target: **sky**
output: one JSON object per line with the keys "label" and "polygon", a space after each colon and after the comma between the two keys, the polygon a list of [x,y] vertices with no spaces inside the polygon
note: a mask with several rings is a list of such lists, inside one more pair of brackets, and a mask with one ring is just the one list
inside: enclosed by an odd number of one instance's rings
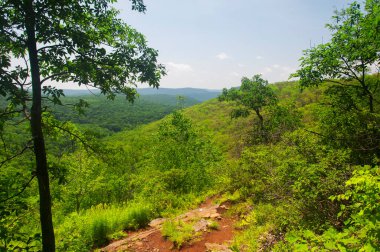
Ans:
{"label": "sky", "polygon": [[167,70],[167,76],[162,78],[160,86],[170,88],[188,87],[214,89],[220,89],[226,87],[239,86],[242,76],[251,77],[256,74],[260,74],[271,83],[288,80],[290,74],[298,68],[302,51],[314,45],[329,41],[330,33],[325,24],[330,22],[335,10],[347,7],[351,1],[345,0],[144,0],[147,10],[145,14],[132,11],[130,1],[123,0],[115,4],[116,8],[120,10],[120,18],[146,36],[149,46],[159,51],[159,62],[165,65]]}

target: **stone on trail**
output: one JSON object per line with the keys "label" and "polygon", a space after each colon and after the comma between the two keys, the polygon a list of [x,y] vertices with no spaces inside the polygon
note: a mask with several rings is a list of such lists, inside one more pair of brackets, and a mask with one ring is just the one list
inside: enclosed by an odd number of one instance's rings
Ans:
{"label": "stone on trail", "polygon": [[207,227],[211,224],[208,221],[202,218],[202,219],[197,222],[193,225],[193,228],[195,232],[204,231],[204,232],[207,231]]}
{"label": "stone on trail", "polygon": [[229,249],[227,245],[223,245],[214,243],[205,243],[206,249],[207,252],[234,252],[230,249]]}

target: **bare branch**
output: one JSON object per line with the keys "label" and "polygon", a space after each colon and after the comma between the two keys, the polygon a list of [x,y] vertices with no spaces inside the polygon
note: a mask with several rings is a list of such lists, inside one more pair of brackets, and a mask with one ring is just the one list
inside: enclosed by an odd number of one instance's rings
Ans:
{"label": "bare branch", "polygon": [[85,140],[76,134],[65,128],[58,125],[51,125],[54,127],[62,131],[67,133],[77,139],[86,147],[90,149],[94,152],[96,153],[96,151],[91,145],[87,144]]}
{"label": "bare branch", "polygon": [[329,82],[343,86],[348,86],[356,88],[361,88],[360,86],[352,84],[345,83],[332,79],[326,79],[327,82]]}
{"label": "bare branch", "polygon": [[68,72],[61,72],[59,73],[53,74],[47,77],[46,76],[43,80],[42,79],[40,83],[41,85],[46,81],[55,77],[61,76],[69,74]]}
{"label": "bare branch", "polygon": [[[24,61],[27,71],[28,74],[29,72],[29,66],[28,61],[25,56],[24,54],[23,57],[22,57]],[[24,80],[22,87],[22,90],[24,85],[25,85],[28,78],[26,77]]]}
{"label": "bare branch", "polygon": [[20,37],[15,34],[8,31],[4,29],[3,29],[0,31],[6,34],[11,37],[12,37],[25,43],[27,42],[26,40]]}
{"label": "bare branch", "polygon": [[9,111],[1,113],[0,112],[0,117],[6,116],[9,115],[23,112],[23,110],[15,110],[13,111]]}
{"label": "bare branch", "polygon": [[39,48],[37,51],[38,52],[48,49],[57,48],[61,47],[65,48],[65,45],[59,44],[55,45],[50,45]]}
{"label": "bare branch", "polygon": [[14,81],[17,83],[13,83],[11,84],[16,84],[20,86],[20,87],[24,85],[19,81],[19,80],[15,78],[8,72],[2,69],[0,69],[2,73],[9,77]]}
{"label": "bare branch", "polygon": [[30,140],[24,148],[19,152],[12,156],[11,156],[0,162],[0,168],[6,163],[17,157],[21,155],[27,150],[31,148],[30,144],[32,141]]}
{"label": "bare branch", "polygon": [[[91,91],[88,86],[90,86],[95,87],[91,85],[85,85],[87,89],[92,95],[96,96],[100,96],[102,94],[96,94]],[[98,89],[98,88],[97,87],[97,89]]]}
{"label": "bare branch", "polygon": [[347,67],[346,70],[350,71],[353,75],[354,76],[348,75],[351,77],[353,77],[361,83],[361,80],[353,70],[352,67],[350,67],[346,59],[342,56],[339,57],[342,59],[346,66]]}
{"label": "bare branch", "polygon": [[37,175],[33,175],[30,179],[22,188],[19,192],[9,197],[4,200],[0,201],[0,203],[3,203],[9,200],[18,196],[25,191],[25,190],[36,176]]}

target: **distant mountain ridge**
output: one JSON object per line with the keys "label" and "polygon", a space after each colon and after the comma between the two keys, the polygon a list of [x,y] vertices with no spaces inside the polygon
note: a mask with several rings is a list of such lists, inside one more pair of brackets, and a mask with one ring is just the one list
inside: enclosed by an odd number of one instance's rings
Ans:
{"label": "distant mountain ridge", "polygon": [[187,97],[195,99],[200,101],[204,101],[217,97],[220,93],[221,95],[221,90],[204,89],[192,88],[161,88],[157,89],[149,88],[142,88],[137,90],[140,95],[166,94],[179,96],[178,95]]}
{"label": "distant mountain ridge", "polygon": [[[150,95],[162,94],[166,95],[183,96],[197,100],[201,102],[214,98],[221,94],[221,90],[206,89],[190,88],[161,88],[157,89],[153,88],[138,88],[137,91],[141,96]],[[65,96],[79,96],[93,94],[99,94],[100,91],[95,89],[93,90],[82,90],[64,89]]]}

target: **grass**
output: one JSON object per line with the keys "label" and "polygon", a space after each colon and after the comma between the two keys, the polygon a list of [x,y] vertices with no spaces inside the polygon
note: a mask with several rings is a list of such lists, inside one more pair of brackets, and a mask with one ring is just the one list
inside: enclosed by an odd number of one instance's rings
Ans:
{"label": "grass", "polygon": [[65,222],[60,224],[56,230],[57,236],[57,249],[60,251],[88,251],[92,248],[102,246],[112,239],[116,236],[120,237],[123,230],[135,230],[146,226],[152,217],[152,212],[148,206],[140,204],[133,204],[135,205],[121,206],[115,206],[99,205],[88,210],[80,214],[73,213],[70,217],[65,219]]}
{"label": "grass", "polygon": [[209,221],[208,228],[212,230],[219,230],[220,228],[220,226],[218,222],[214,221]]}
{"label": "grass", "polygon": [[195,234],[193,228],[191,224],[188,224],[180,220],[168,220],[163,224],[162,233],[163,236],[173,242],[176,248],[179,249],[187,242],[188,242],[193,238]]}

